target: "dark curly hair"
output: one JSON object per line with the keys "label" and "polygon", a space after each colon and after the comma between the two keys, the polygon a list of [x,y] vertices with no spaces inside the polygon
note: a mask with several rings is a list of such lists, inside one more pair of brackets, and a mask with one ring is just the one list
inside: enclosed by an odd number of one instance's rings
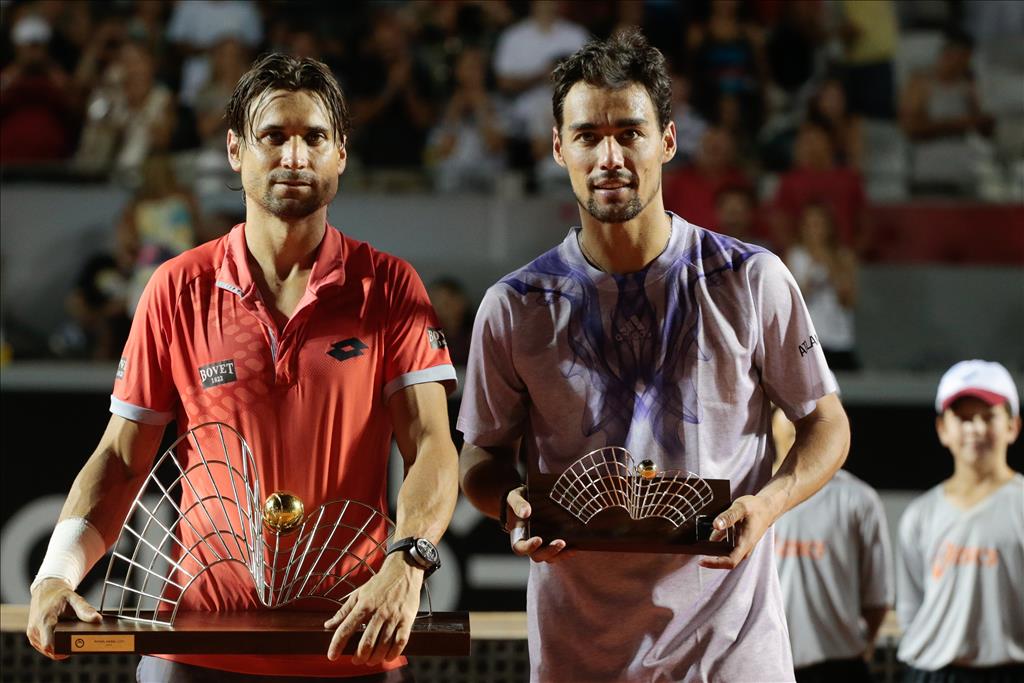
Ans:
{"label": "dark curly hair", "polygon": [[561,61],[552,73],[554,117],[559,130],[562,126],[564,101],[572,86],[581,81],[596,87],[618,90],[634,84],[642,85],[647,91],[653,104],[663,131],[671,119],[671,82],[665,59],[661,52],[650,45],[639,29],[632,28],[618,32],[607,40],[592,40],[570,56]]}
{"label": "dark curly hair", "polygon": [[320,99],[328,112],[335,137],[339,145],[350,130],[350,118],[344,95],[334,75],[324,63],[310,58],[298,58],[282,53],[271,53],[260,56],[239,80],[226,108],[225,117],[229,127],[237,135],[244,140],[252,134],[250,115],[251,104],[269,90],[306,91]]}

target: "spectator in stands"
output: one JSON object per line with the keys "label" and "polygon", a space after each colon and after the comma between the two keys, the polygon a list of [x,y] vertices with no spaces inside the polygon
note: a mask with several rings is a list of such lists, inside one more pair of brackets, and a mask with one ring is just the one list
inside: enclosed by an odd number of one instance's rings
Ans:
{"label": "spectator in stands", "polygon": [[10,37],[14,50],[14,59],[0,74],[0,159],[4,164],[55,161],[66,157],[73,144],[74,115],[68,76],[50,55],[48,45],[52,35],[51,27],[43,18],[27,13],[14,24]]}
{"label": "spectator in stands", "polygon": [[127,35],[127,27],[121,16],[105,17],[95,25],[75,67],[73,76],[76,99],[80,100],[83,110],[88,102],[89,96],[99,87],[111,66],[120,60],[120,52]]}
{"label": "spectator in stands", "polygon": [[441,276],[429,286],[429,296],[442,327],[451,359],[455,366],[464,368],[467,363],[474,319],[474,312],[463,284],[456,278],[449,276]]}
{"label": "spectator in stands", "polygon": [[861,116],[850,113],[846,105],[846,98],[841,81],[835,78],[829,78],[823,82],[810,101],[807,113],[807,119],[819,125],[829,133],[837,165],[859,170],[862,168],[864,153],[863,130]]}
{"label": "spectator in stands", "polygon": [[118,229],[118,239],[114,253],[96,253],[87,261],[77,276],[75,287],[68,297],[65,305],[71,320],[50,337],[50,349],[59,356],[87,358],[95,360],[116,360],[126,342],[131,323],[127,302],[136,253],[135,236]]}
{"label": "spectator in stands", "polygon": [[455,62],[454,71],[455,88],[445,108],[443,119],[431,135],[428,157],[433,161],[435,187],[445,192],[460,191],[491,191],[504,166],[504,136],[498,111],[498,103],[486,87],[486,55],[478,48],[463,49]]}
{"label": "spectator in stands", "polygon": [[727,185],[717,192],[715,199],[715,209],[716,213],[715,230],[745,242],[771,249],[771,245],[758,233],[756,221],[757,213],[757,196],[750,185]]}
{"label": "spectator in stands", "polygon": [[672,75],[672,102],[673,120],[676,126],[677,140],[677,153],[675,157],[665,168],[668,169],[691,164],[695,161],[704,135],[708,127],[707,120],[691,105],[691,96],[692,92],[690,80],[683,72],[675,71]]}
{"label": "spectator in stands", "polygon": [[898,23],[895,5],[891,0],[873,0],[869,2],[838,2],[839,19],[838,34],[843,47],[843,81],[850,111],[868,118],[891,119],[895,116],[894,100],[895,96],[893,63],[898,43]]}
{"label": "spectator in stands", "polygon": [[805,206],[812,203],[824,204],[830,210],[840,243],[858,251],[866,246],[867,234],[867,209],[863,181],[858,171],[837,165],[829,132],[820,125],[808,120],[800,128],[794,148],[795,167],[781,176],[773,208],[773,240],[781,249],[792,242],[796,223]]}
{"label": "spectator in stands", "polygon": [[211,77],[198,92],[195,109],[198,132],[204,148],[216,148],[218,154],[222,157],[228,127],[223,114],[235,85],[248,68],[252,58],[243,43],[235,38],[226,38],[210,50]]}
{"label": "spectator in stands", "polygon": [[822,204],[807,204],[800,213],[798,241],[786,251],[784,260],[800,287],[827,361],[831,370],[848,371],[857,370],[860,366],[855,349],[854,312],[857,300],[857,261],[853,251],[838,242],[830,210]]}
{"label": "spectator in stands", "polygon": [[148,45],[149,50],[157,63],[161,63],[166,55],[167,46],[165,32],[170,14],[172,3],[161,0],[144,0],[133,4],[132,11],[125,24],[125,33],[128,38]]}
{"label": "spectator in stands", "polygon": [[970,65],[973,46],[971,38],[963,31],[949,31],[945,44],[932,69],[915,75],[906,85],[900,100],[900,119],[903,130],[912,142],[912,184],[917,187],[951,189],[969,192],[974,188],[976,168],[984,152],[968,138],[973,134],[990,136],[994,129],[995,120],[982,111]]}
{"label": "spectator in stands", "polygon": [[717,226],[715,203],[718,192],[725,187],[750,186],[749,178],[735,163],[734,143],[730,134],[722,128],[709,128],[705,133],[694,165],[666,175],[663,179],[665,207],[692,223],[705,228],[715,230]]}
{"label": "spectator in stands", "polygon": [[707,118],[730,129],[736,139],[746,147],[745,141],[753,139],[761,123],[763,96],[766,71],[763,49],[764,37],[760,28],[742,16],[743,4],[737,0],[712,0],[708,20],[691,24],[687,36],[687,43],[691,64],[690,73],[694,74],[694,98],[698,107]]}
{"label": "spectator in stands", "polygon": [[87,118],[75,159],[75,164],[80,171],[91,173],[116,172],[126,182],[135,183],[137,174],[146,158],[153,152],[167,149],[174,124],[173,96],[169,88],[155,81],[155,65],[145,43],[129,41],[120,46],[117,61],[111,64],[98,85],[90,95],[87,105]]}
{"label": "spectator in stands", "polygon": [[363,46],[358,70],[350,74],[353,117],[352,146],[370,173],[371,182],[379,189],[410,189],[422,184],[422,167],[427,134],[434,122],[433,94],[431,75],[414,53],[407,28],[397,13],[391,10],[378,10],[371,19],[372,27]]}
{"label": "spectator in stands", "polygon": [[492,52],[501,28],[511,23],[514,17],[507,3],[484,0],[454,2],[411,3],[410,9],[416,12],[420,30],[418,39],[421,56],[433,73],[442,75],[443,86],[452,87],[452,65],[465,47],[476,47],[484,50],[489,56]]}
{"label": "spectator in stands", "polygon": [[[894,601],[892,557],[887,521],[880,497],[875,489],[841,468],[826,485],[810,498],[783,515],[775,524],[775,553],[790,639],[797,683],[873,683],[867,662],[884,619]],[[795,441],[795,428],[780,408],[775,408],[772,420],[772,435],[775,446],[773,472],[779,469]]]}
{"label": "spectator in stands", "polygon": [[530,13],[528,17],[510,26],[499,35],[494,56],[494,68],[499,89],[508,99],[509,110],[508,133],[513,142],[510,150],[514,164],[528,166],[537,162],[539,175],[551,169],[555,177],[561,177],[565,174],[555,165],[550,152],[552,126],[550,74],[555,63],[560,59],[574,52],[584,44],[588,37],[586,30],[578,25],[563,19],[561,3],[548,0],[534,0],[530,5]]}
{"label": "spectator in stands", "polygon": [[118,229],[125,241],[135,245],[135,258],[128,294],[128,309],[132,314],[144,288],[153,273],[160,264],[194,246],[199,222],[198,203],[190,192],[179,184],[169,155],[157,154],[147,158],[141,168],[141,184],[123,212]]}
{"label": "spectator in stands", "polygon": [[212,69],[210,78],[201,88],[196,98],[194,111],[197,131],[201,146],[196,161],[196,175],[193,187],[200,193],[222,190],[233,175],[224,153],[224,148],[228,127],[224,114],[235,85],[251,64],[251,56],[245,45],[237,39],[229,38],[218,43],[210,52]]}
{"label": "spectator in stands", "polygon": [[822,3],[791,0],[781,4],[780,16],[769,32],[765,48],[766,60],[772,84],[782,100],[775,105],[779,108],[792,109],[795,102],[802,101],[802,96],[820,67],[822,48],[826,38],[826,31],[823,20],[824,8]]}
{"label": "spectator in stands", "polygon": [[1009,466],[1006,453],[1022,431],[1018,390],[1009,372],[999,363],[971,360],[957,363],[940,379],[936,399],[936,428],[940,443],[952,453],[954,474],[912,502],[900,521],[897,611],[904,630],[897,655],[907,665],[906,683],[1009,683],[1024,680],[1024,585],[1024,477]]}
{"label": "spectator in stands", "polygon": [[211,69],[209,50],[227,37],[234,37],[251,50],[255,50],[263,40],[262,20],[256,4],[245,0],[190,0],[175,3],[167,28],[167,37],[182,61],[179,94],[179,101],[187,107],[193,106],[201,88],[210,79]]}

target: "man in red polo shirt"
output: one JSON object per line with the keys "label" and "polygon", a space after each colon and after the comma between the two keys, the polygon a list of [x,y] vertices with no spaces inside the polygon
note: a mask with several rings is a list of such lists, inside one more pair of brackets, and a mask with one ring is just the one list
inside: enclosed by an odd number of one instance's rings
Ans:
{"label": "man in red polo shirt", "polygon": [[[75,481],[32,590],[28,635],[36,649],[53,657],[53,625],[65,609],[86,621],[100,620],[97,611],[74,592],[79,581],[116,538],[131,501],[145,479],[167,423],[174,418],[182,432],[208,421],[228,422],[246,438],[252,449],[264,496],[279,489],[297,493],[309,509],[344,497],[386,510],[386,465],[393,434],[406,461],[408,474],[399,494],[395,538],[438,542],[451,517],[457,494],[457,458],[448,427],[444,386],[456,380],[444,339],[422,283],[408,264],[338,232],[326,223],[327,211],[345,166],[348,115],[340,88],[323,63],[274,54],[261,58],[239,82],[227,110],[229,159],[245,190],[246,220],[227,235],[166,262],[156,271],[143,296],[115,380],[108,430]],[[325,627],[337,629],[329,651],[320,656],[181,656],[142,659],[140,681],[248,680],[250,676],[328,677],[370,681],[404,680],[401,655],[416,613],[425,569],[422,555],[390,552],[375,576],[357,589]],[[260,608],[251,580],[243,571],[223,573],[182,595],[182,609],[214,612]],[[368,624],[354,657],[338,657],[343,646],[361,622]]]}

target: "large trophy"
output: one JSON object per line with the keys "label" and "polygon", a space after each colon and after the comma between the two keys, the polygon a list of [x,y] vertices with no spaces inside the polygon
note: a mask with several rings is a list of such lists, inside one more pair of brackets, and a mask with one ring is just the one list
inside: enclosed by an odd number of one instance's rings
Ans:
{"label": "large trophy", "polygon": [[[282,490],[263,495],[251,450],[242,436],[228,425],[213,422],[201,425],[180,436],[155,464],[132,505],[108,565],[100,603],[102,623],[61,622],[55,630],[56,653],[121,652],[144,654],[325,654],[334,632],[322,626],[349,594],[380,570],[395,526],[381,511],[353,500],[334,500],[307,511],[299,497]],[[405,655],[468,655],[471,647],[467,612],[439,613],[429,610],[416,617]],[[262,609],[230,612],[192,612],[180,608],[189,590],[202,591],[203,582],[217,583],[218,577],[252,592]],[[353,654],[362,634],[362,627],[350,637],[345,652]]]}
{"label": "large trophy", "polygon": [[627,449],[619,447],[606,447],[591,452],[577,460],[561,474],[530,473],[527,488],[532,509],[527,531],[529,536],[565,540],[567,549],[694,554],[717,556],[730,554],[736,542],[731,528],[722,539],[711,540],[713,519],[731,505],[729,480],[708,479],[680,470],[661,470],[653,460],[636,460]]}

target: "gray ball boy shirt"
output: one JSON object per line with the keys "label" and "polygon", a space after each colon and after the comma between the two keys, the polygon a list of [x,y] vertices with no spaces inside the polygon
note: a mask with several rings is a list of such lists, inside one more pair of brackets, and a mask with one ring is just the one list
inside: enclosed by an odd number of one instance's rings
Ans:
{"label": "gray ball boy shirt", "polygon": [[[771,477],[770,398],[794,421],[811,413],[819,399],[836,390],[798,287],[780,259],[765,250],[692,225],[672,215],[672,233],[665,251],[642,271],[624,275],[607,274],[592,267],[581,254],[575,227],[561,244],[488,289],[476,319],[458,428],[472,444],[487,447],[523,438],[528,470],[556,474],[590,451],[605,446],[624,446],[637,458],[652,458],[661,469],[684,469],[708,478],[730,479],[733,497],[756,493]],[[527,607],[532,681],[591,682],[605,681],[792,681],[792,660],[769,530],[740,567],[730,571],[699,568],[696,556],[580,551],[551,564],[531,563]]]}
{"label": "gray ball boy shirt", "polygon": [[887,523],[880,496],[869,485],[844,470],[839,470],[825,486],[810,498],[783,515],[775,524],[775,547],[778,570],[792,646],[794,666],[800,668],[826,661],[859,657],[870,645],[860,627],[861,613],[864,608],[891,606],[894,600],[893,563]]}
{"label": "gray ball boy shirt", "polygon": [[982,501],[965,510],[948,501],[941,483],[910,503],[899,523],[900,560],[898,571],[897,612],[904,631],[897,657],[915,668],[932,671],[951,665],[986,667],[1024,663],[1024,475],[1018,474]]}

